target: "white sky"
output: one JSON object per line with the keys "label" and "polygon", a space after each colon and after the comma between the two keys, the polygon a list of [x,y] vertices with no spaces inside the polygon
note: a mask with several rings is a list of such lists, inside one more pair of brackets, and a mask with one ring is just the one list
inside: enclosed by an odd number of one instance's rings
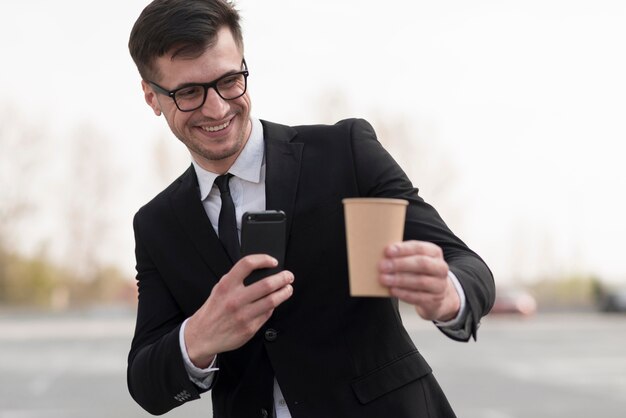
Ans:
{"label": "white sky", "polygon": [[[566,273],[595,273],[609,280],[626,281],[623,240],[626,235],[626,168],[623,163],[626,139],[626,2],[615,0],[453,0],[443,1],[407,0],[384,2],[361,0],[240,0],[254,113],[257,117],[287,124],[331,122],[321,119],[320,104],[333,89],[344,98],[345,108],[338,117],[360,116],[375,121],[406,124],[415,135],[395,140],[409,144],[417,139],[426,144],[425,156],[398,152],[397,157],[409,173],[424,173],[412,164],[428,164],[430,150],[439,157],[422,178],[412,178],[427,199],[436,175],[448,176],[452,166],[454,179],[446,199],[434,194],[436,205],[454,230],[486,259],[500,281]],[[0,50],[2,54],[0,105],[13,104],[28,125],[39,127],[59,143],[41,165],[55,171],[70,151],[63,139],[85,120],[94,126],[100,135],[84,139],[114,162],[123,175],[114,180],[123,190],[108,255],[129,272],[133,268],[131,219],[136,209],[167,184],[147,177],[153,175],[152,149],[159,138],[167,137],[180,172],[189,162],[184,149],[143,102],[138,76],[126,48],[130,27],[148,1],[0,0]],[[47,217],[24,232],[22,243],[36,243],[42,239],[63,240],[53,218]],[[16,182],[28,182],[28,176],[18,175]]]}

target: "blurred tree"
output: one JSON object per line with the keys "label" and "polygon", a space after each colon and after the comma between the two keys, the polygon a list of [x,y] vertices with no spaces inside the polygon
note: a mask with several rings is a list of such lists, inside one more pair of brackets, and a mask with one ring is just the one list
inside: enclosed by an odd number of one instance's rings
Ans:
{"label": "blurred tree", "polygon": [[0,301],[8,299],[14,290],[10,282],[12,274],[11,268],[18,224],[35,210],[35,198],[32,193],[34,186],[32,182],[24,181],[30,174],[37,173],[40,169],[38,162],[44,150],[44,136],[40,128],[24,121],[15,108],[9,105],[0,105]]}
{"label": "blurred tree", "polygon": [[[111,267],[110,254],[117,245],[109,239],[114,220],[114,209],[119,200],[116,193],[125,183],[115,168],[115,162],[109,153],[108,140],[94,127],[88,124],[79,125],[63,142],[56,139],[49,129],[44,131],[38,126],[50,126],[41,121],[35,126],[11,106],[0,106],[0,304],[62,308],[78,303],[119,298],[118,294],[124,293],[129,281],[124,284],[118,269]],[[43,224],[52,224],[51,231],[43,230]],[[65,249],[66,257],[59,257]]]}
{"label": "blurred tree", "polygon": [[69,277],[66,271],[50,262],[43,252],[34,257],[29,258],[15,254],[4,253],[5,268],[4,285],[3,291],[0,295],[0,301],[7,305],[50,307],[52,296],[57,288],[67,282]]}
{"label": "blurred tree", "polygon": [[66,178],[62,187],[66,191],[62,195],[62,204],[67,242],[65,264],[80,277],[89,280],[94,279],[105,263],[103,258],[107,249],[115,245],[109,241],[115,204],[120,199],[115,197],[119,186],[125,183],[117,171],[109,148],[110,142],[94,126],[84,123],[76,128],[69,138],[69,146]]}
{"label": "blurred tree", "polygon": [[593,275],[574,275],[565,275],[558,277],[551,277],[547,279],[537,281],[529,286],[538,303],[542,310],[559,309],[588,309],[594,307],[598,301],[598,289],[599,278]]}
{"label": "blurred tree", "polygon": [[35,197],[32,193],[35,185],[31,182],[25,180],[40,172],[40,161],[45,152],[45,136],[40,128],[23,120],[15,108],[7,105],[0,106],[0,248],[6,249],[10,244],[17,225],[24,217],[35,209]]}

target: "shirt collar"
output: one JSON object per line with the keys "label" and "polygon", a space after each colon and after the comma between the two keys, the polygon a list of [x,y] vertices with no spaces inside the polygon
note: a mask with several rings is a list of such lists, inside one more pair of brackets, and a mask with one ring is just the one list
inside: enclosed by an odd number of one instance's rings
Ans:
{"label": "shirt collar", "polygon": [[[251,118],[251,133],[242,151],[228,171],[236,177],[254,183],[259,183],[261,180],[261,169],[264,161],[264,145],[263,128],[259,119]],[[198,180],[201,200],[205,200],[212,189],[215,180],[218,176],[218,174],[208,171],[201,167],[193,158],[192,161]]]}

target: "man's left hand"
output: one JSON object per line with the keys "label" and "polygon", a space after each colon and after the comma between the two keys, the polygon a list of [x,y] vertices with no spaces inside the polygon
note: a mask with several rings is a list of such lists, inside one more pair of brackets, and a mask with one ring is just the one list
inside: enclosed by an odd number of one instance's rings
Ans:
{"label": "man's left hand", "polygon": [[379,279],[382,284],[390,289],[390,294],[398,299],[413,305],[420,316],[427,320],[447,321],[456,317],[460,308],[460,298],[451,280],[448,276],[448,266],[443,257],[443,252],[441,248],[433,243],[413,240],[392,244],[386,247],[382,259],[379,263]]}

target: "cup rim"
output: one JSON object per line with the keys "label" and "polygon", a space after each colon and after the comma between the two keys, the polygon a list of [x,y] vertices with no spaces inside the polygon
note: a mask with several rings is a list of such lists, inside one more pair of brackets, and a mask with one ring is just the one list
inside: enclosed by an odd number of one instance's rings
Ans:
{"label": "cup rim", "polygon": [[400,205],[407,206],[409,202],[405,199],[389,198],[383,198],[361,197],[354,197],[352,198],[346,198],[342,199],[342,203],[344,204],[395,204]]}

